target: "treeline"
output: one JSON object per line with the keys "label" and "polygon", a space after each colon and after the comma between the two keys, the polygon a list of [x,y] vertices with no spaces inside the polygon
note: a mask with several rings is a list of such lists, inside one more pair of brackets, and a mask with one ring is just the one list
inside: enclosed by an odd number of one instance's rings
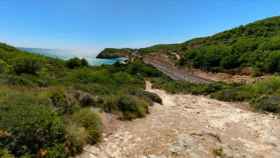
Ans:
{"label": "treeline", "polygon": [[[280,17],[276,16],[245,25],[207,37],[193,39],[183,43],[173,44],[163,44],[135,50],[131,49],[106,49],[100,53],[99,57],[104,58],[112,58],[124,56],[127,56],[133,52],[136,52],[141,55],[144,56],[151,53],[158,54],[166,54],[175,62],[179,65],[184,66],[188,66],[198,68],[209,71],[230,72],[240,73],[244,68],[248,68],[250,74],[259,75],[266,73],[276,73],[280,72],[279,60],[280,52]],[[178,62],[177,56],[181,56]]]}
{"label": "treeline", "polygon": [[241,38],[237,40],[234,44],[228,45],[216,45],[202,46],[198,48],[188,50],[184,54],[184,56],[179,62],[180,65],[190,65],[196,68],[213,71],[226,71],[232,69],[240,69],[246,67],[251,67],[257,73],[271,73],[280,72],[280,36],[276,36],[268,39],[262,38],[258,39],[248,38]]}
{"label": "treeline", "polygon": [[239,70],[245,67],[249,67],[253,69],[255,73],[276,73],[280,71],[280,17],[274,17],[260,21],[233,29],[210,37],[193,40],[185,43],[181,47],[182,57],[178,64],[183,65],[187,65],[206,70],[215,71],[227,71],[233,69]]}

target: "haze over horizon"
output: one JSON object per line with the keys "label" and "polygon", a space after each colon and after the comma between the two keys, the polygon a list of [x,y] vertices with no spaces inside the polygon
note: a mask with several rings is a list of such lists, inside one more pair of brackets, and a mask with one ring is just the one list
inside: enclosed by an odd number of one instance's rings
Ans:
{"label": "haze over horizon", "polygon": [[253,1],[231,0],[216,1],[206,0],[145,0],[138,1],[120,0],[119,1],[107,0],[100,1],[94,0],[63,0],[57,1],[53,0],[49,0],[45,2],[33,0],[1,0],[0,5],[3,19],[0,22],[1,27],[0,34],[0,41],[21,47],[48,48],[70,49],[82,54],[95,54],[105,47],[131,47],[136,48],[149,46],[154,44],[182,42],[192,38],[211,35],[221,31],[235,27],[268,17],[280,15],[280,8],[279,1],[273,0],[257,0]]}

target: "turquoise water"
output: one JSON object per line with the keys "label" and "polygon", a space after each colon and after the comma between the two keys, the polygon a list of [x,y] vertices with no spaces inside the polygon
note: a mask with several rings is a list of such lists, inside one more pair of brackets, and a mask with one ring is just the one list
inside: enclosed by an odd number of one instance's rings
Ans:
{"label": "turquoise water", "polygon": [[[50,57],[57,58],[65,60],[67,60],[71,58],[75,57],[75,52],[64,50],[47,49],[35,48],[19,48],[19,49],[33,53],[38,54],[44,55]],[[83,57],[90,63],[88,64],[96,66],[103,65],[111,65],[117,62],[120,62],[126,60],[126,58],[107,59],[100,59],[93,57]]]}
{"label": "turquoise water", "polygon": [[111,65],[117,62],[120,62],[126,60],[126,58],[122,58],[110,59],[105,59],[91,58],[86,58],[88,62],[92,65],[97,65],[95,66],[102,65]]}

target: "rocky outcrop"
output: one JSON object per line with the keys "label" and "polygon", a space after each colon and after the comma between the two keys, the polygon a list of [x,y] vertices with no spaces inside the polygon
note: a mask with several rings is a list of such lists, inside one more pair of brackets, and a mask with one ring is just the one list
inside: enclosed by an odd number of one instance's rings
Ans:
{"label": "rocky outcrop", "polygon": [[100,54],[98,54],[96,58],[111,59],[123,57],[129,58],[129,56],[136,50],[127,48],[119,49],[111,48],[107,48],[103,50],[103,52],[102,50]]}

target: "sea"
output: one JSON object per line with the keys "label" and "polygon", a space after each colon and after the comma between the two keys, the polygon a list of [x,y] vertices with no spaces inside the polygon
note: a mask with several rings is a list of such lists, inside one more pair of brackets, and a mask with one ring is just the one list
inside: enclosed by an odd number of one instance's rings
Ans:
{"label": "sea", "polygon": [[[37,54],[38,54],[54,58],[58,58],[60,59],[67,60],[74,57],[79,57],[75,51],[68,50],[54,49],[33,48],[28,48],[18,47],[18,49],[32,53]],[[97,58],[94,56],[85,56],[82,58],[84,58],[88,61],[90,65],[96,66],[105,65],[111,65],[117,62],[120,62],[126,60],[126,58],[105,59],[101,59]]]}

